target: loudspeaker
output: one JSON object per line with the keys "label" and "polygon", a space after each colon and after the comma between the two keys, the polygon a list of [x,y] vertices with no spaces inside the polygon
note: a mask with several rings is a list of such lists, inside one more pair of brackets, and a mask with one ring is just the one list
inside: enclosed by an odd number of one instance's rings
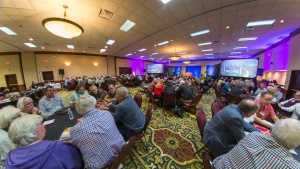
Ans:
{"label": "loudspeaker", "polygon": [[257,69],[257,76],[263,76],[264,70],[265,69]]}
{"label": "loudspeaker", "polygon": [[64,69],[58,69],[58,71],[60,75],[64,75]]}

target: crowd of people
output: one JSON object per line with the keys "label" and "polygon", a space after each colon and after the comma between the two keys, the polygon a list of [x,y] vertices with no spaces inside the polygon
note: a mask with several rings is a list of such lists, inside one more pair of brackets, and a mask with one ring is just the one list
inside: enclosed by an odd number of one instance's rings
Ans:
{"label": "crowd of people", "polygon": [[[102,168],[108,166],[132,135],[142,132],[146,120],[144,114],[130,95],[128,89],[122,86],[116,88],[114,83],[107,84],[107,91],[100,88],[98,84],[116,81],[115,76],[100,76],[96,78],[66,78],[67,83],[73,80],[77,85],[74,92],[68,102],[70,106],[74,106],[76,110],[82,117],[70,131],[70,143],[43,140],[46,132],[42,122],[57,111],[68,107],[64,100],[56,94],[53,86],[45,86],[45,96],[39,101],[39,105],[35,106],[31,98],[23,97],[18,100],[17,107],[9,106],[0,109],[0,153],[1,161],[0,166],[10,168],[82,168],[85,164],[91,168]],[[155,98],[160,100],[159,107],[163,106],[163,93],[173,93],[179,102],[190,101],[199,94],[208,92],[212,88],[221,92],[224,97],[229,94],[236,95],[235,101],[218,112],[205,126],[202,141],[216,159],[212,162],[216,168],[239,168],[252,167],[256,168],[281,167],[300,168],[299,164],[287,150],[293,149],[300,145],[300,126],[299,122],[300,106],[300,91],[295,93],[294,98],[284,101],[282,99],[282,94],[277,86],[271,85],[267,87],[262,83],[257,87],[251,79],[245,79],[221,78],[217,81],[204,77],[197,78],[191,77],[181,77],[175,76],[162,78],[146,74],[143,79],[141,76],[127,75],[122,76],[123,81],[135,79],[139,81],[149,81],[148,90],[152,92]],[[280,111],[291,114],[291,118],[279,119],[276,114]],[[279,108],[278,112],[274,111],[270,103],[277,103]],[[263,130],[255,125],[259,125],[272,131]],[[87,92],[85,88],[85,84],[90,84]],[[63,153],[64,158],[55,158]],[[270,160],[276,161],[271,163]]]}

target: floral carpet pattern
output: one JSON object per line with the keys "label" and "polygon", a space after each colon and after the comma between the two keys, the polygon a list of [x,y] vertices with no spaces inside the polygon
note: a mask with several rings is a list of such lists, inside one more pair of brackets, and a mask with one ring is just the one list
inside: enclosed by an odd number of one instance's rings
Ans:
{"label": "floral carpet pattern", "polygon": [[[148,127],[147,132],[143,139],[143,140],[147,147],[148,152],[141,143],[135,143],[135,146],[131,149],[131,154],[138,168],[145,169],[199,169],[203,168],[201,153],[194,154],[195,152],[203,147],[201,140],[200,132],[197,124],[195,115],[188,116],[186,112],[184,118],[180,118],[174,114],[171,110],[164,110],[158,108],[155,111],[153,106],[152,118]],[[204,94],[197,106],[202,108],[208,115],[207,120],[211,119],[211,104],[216,97],[213,91],[210,93]],[[149,102],[146,98],[145,94],[140,90],[140,86],[135,88],[129,88],[130,93],[133,97],[136,94],[141,94],[143,98],[143,102],[141,108],[145,114],[148,108]],[[123,162],[123,169],[132,169],[136,168],[128,155]],[[62,91],[57,93],[68,103],[68,100],[75,91]]]}

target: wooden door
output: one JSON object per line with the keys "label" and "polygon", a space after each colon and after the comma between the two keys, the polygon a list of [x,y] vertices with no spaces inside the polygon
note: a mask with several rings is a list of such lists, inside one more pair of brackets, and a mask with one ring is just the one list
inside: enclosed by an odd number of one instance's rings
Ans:
{"label": "wooden door", "polygon": [[286,99],[286,100],[292,98],[293,98],[294,94],[296,91],[300,91],[300,70],[292,70],[291,75],[290,81],[287,94]]}
{"label": "wooden door", "polygon": [[12,92],[13,90],[15,91],[19,91],[18,89],[18,85],[17,78],[16,74],[12,74],[8,75],[5,75],[6,84],[10,91]]}
{"label": "wooden door", "polygon": [[119,67],[119,75],[124,74],[132,74],[132,68],[126,67]]}
{"label": "wooden door", "polygon": [[42,71],[43,80],[48,81],[53,81],[54,79],[53,71],[44,71],[43,73]]}

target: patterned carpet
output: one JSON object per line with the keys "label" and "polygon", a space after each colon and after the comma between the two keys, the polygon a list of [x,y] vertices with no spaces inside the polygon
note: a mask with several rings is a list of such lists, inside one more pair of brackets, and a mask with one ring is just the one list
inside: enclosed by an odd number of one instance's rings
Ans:
{"label": "patterned carpet", "polygon": [[[151,121],[147,130],[147,133],[143,139],[148,149],[148,153],[144,148],[141,143],[136,143],[131,152],[134,160],[138,167],[142,169],[175,169],[179,168],[188,169],[196,169],[203,168],[202,159],[199,153],[194,155],[196,151],[203,147],[200,134],[195,116],[188,117],[186,112],[184,118],[179,118],[170,110],[162,112],[162,109],[158,109],[153,112]],[[202,108],[208,114],[207,119],[211,119],[211,113],[210,106],[215,98],[214,92],[206,94],[205,93],[197,106]],[[148,108],[149,102],[146,98],[143,92],[139,92],[140,87],[128,88],[132,96],[138,93],[140,93],[143,97],[142,109],[145,114]],[[123,168],[126,169],[136,168],[128,155],[123,162]],[[57,93],[65,100],[67,104],[70,97],[75,91],[61,91]]]}

